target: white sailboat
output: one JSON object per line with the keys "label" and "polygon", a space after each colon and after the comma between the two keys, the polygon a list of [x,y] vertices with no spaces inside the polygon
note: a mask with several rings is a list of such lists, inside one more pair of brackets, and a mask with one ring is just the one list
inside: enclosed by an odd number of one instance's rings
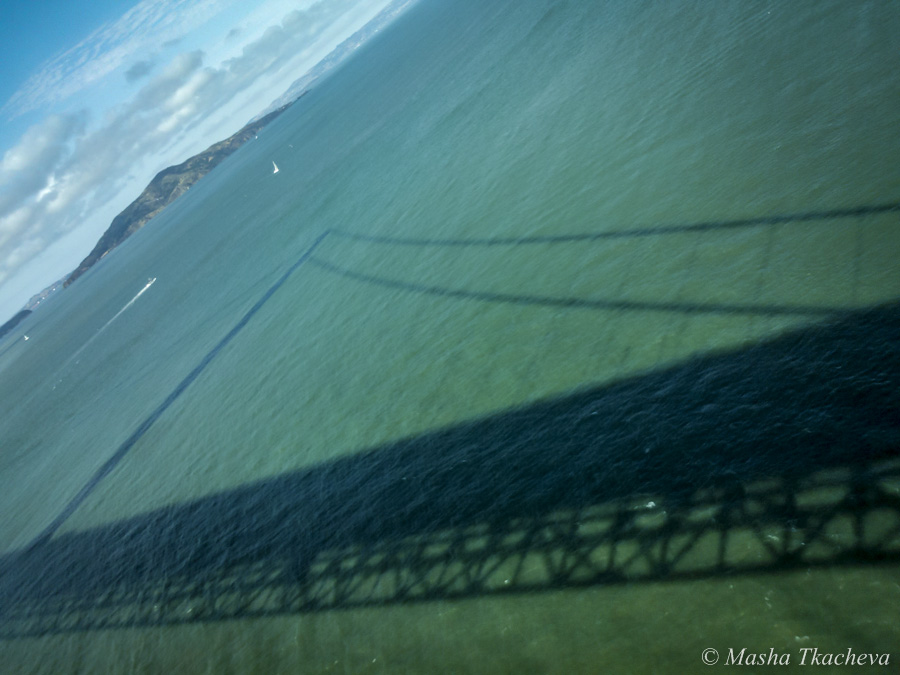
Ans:
{"label": "white sailboat", "polygon": [[272,162],[273,166],[273,174],[277,174],[279,171],[278,167],[277,166],[274,161]]}

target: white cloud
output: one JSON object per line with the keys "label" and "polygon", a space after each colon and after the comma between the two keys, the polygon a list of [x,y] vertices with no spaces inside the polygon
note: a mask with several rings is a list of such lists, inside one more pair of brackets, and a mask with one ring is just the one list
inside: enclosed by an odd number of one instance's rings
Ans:
{"label": "white cloud", "polygon": [[155,63],[153,59],[145,59],[134,63],[125,73],[125,78],[127,82],[132,83],[146,76],[153,70]]}
{"label": "white cloud", "polygon": [[129,113],[138,113],[152,110],[184,84],[185,80],[202,66],[204,55],[201,50],[178,54],[161,74],[154,78],[141,89],[128,107]]}
{"label": "white cloud", "polygon": [[237,3],[239,0],[144,0],[115,21],[102,26],[77,45],[50,60],[7,101],[0,111],[12,117],[55,104],[72,96],[132,62],[137,57],[152,52],[163,42],[174,43],[184,34],[207,22],[210,17]]}
{"label": "white cloud", "polygon": [[28,223],[31,218],[33,208],[30,206],[23,206],[4,217],[0,219],[0,248],[4,245],[19,233],[23,232]]}
{"label": "white cloud", "polygon": [[52,115],[27,130],[17,145],[6,152],[0,162],[0,217],[4,216],[16,209],[29,197],[38,193],[46,187],[56,169],[69,151],[71,141],[84,132],[85,116],[81,115]]}

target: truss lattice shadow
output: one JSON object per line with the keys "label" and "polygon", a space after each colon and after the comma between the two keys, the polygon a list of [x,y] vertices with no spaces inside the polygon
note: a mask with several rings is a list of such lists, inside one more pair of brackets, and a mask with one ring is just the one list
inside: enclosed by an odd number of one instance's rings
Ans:
{"label": "truss lattice shadow", "polygon": [[900,306],[894,305],[849,316],[736,352],[699,358],[678,366],[396,442],[328,463],[79,533],[59,535],[0,559],[0,638],[77,630],[204,621],[605,584],[757,573],[830,565],[898,564],[900,550]]}

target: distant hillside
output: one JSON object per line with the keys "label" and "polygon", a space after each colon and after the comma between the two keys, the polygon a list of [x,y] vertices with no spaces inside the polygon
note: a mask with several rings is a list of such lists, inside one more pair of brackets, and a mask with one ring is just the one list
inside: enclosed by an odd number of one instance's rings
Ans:
{"label": "distant hillside", "polygon": [[24,308],[8,321],[1,326],[0,327],[0,339],[9,332],[25,318],[33,312]]}
{"label": "distant hillside", "polygon": [[233,152],[308,91],[309,85],[345,61],[358,48],[418,0],[393,0],[365,25],[339,45],[314,67],[290,86],[286,92],[270,105],[262,115],[256,117],[238,132],[229,138],[213,145],[179,165],[170,167],[157,174],[140,196],[116,217],[91,252],[66,279],[63,285],[67,287],[110,251],[139,229]]}
{"label": "distant hillside", "polygon": [[24,309],[33,311],[43,302],[54,293],[63,288],[65,277],[54,282],[35,295],[31,297],[24,307]]}
{"label": "distant hillside", "polygon": [[248,140],[255,137],[259,130],[274,119],[290,106],[292,101],[249,124],[227,139],[217,143],[180,164],[166,168],[157,174],[137,199],[117,215],[91,252],[65,280],[64,286],[68,286],[105,255],[142,227],[151,219]]}

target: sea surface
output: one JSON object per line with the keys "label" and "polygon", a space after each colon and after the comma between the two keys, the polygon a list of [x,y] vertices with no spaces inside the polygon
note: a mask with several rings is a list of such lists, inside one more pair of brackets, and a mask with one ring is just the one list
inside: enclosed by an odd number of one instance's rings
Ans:
{"label": "sea surface", "polygon": [[849,672],[845,656],[875,655],[859,672],[898,672],[900,651],[900,5],[889,2],[596,2],[423,0],[66,291],[52,298],[0,343],[0,662],[5,672],[690,673],[739,659],[753,668],[773,653],[793,671],[831,654],[815,672]]}

